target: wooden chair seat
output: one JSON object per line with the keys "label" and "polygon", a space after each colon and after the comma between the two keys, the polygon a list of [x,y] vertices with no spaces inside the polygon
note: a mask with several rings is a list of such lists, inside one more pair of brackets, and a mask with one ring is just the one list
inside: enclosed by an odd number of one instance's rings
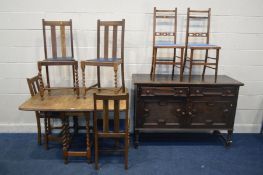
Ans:
{"label": "wooden chair seat", "polygon": [[216,45],[211,44],[207,44],[203,43],[205,44],[199,43],[190,43],[192,44],[188,44],[187,47],[189,49],[201,49],[199,50],[203,49],[201,50],[206,49],[221,49],[221,47]]}
{"label": "wooden chair seat", "polygon": [[154,44],[154,47],[157,48],[183,48],[186,46],[184,44],[180,44],[171,42],[158,42]]}
{"label": "wooden chair seat", "polygon": [[86,60],[85,63],[87,65],[91,65],[104,66],[108,66],[106,65],[111,66],[118,65],[124,62],[123,61],[121,58],[95,58],[97,59]]}

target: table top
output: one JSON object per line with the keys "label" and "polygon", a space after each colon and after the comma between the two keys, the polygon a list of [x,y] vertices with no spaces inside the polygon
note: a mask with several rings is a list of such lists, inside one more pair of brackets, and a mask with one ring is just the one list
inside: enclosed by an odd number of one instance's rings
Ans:
{"label": "table top", "polygon": [[[22,104],[19,106],[19,110],[28,111],[56,111],[77,112],[84,112],[93,111],[94,107],[93,94],[96,93],[108,95],[116,95],[113,89],[114,88],[105,88],[100,91],[99,93],[97,89],[92,89],[88,91],[87,90],[86,99],[85,97],[84,99],[82,95],[78,100],[76,95],[73,90],[69,89],[51,90],[51,92],[49,95],[45,90],[44,100],[41,100],[41,98],[39,94],[35,95],[36,96],[31,97]],[[120,104],[120,110],[122,110],[126,109],[126,105],[125,101],[121,101]],[[102,101],[98,101],[97,106],[98,110],[102,109]],[[109,109],[112,110],[113,108],[113,101],[109,101]],[[121,94],[125,94],[129,92],[127,88],[124,93],[120,91],[116,94]]]}
{"label": "table top", "polygon": [[239,86],[243,86],[244,84],[228,76],[224,75],[219,75],[217,76],[217,80],[215,83],[215,76],[213,75],[205,75],[203,80],[201,75],[192,75],[191,81],[188,80],[189,77],[186,74],[183,78],[183,81],[180,81],[180,77],[177,75],[176,74],[172,80],[172,76],[167,74],[158,74],[155,76],[155,80],[151,80],[150,74],[133,74],[132,77],[133,84],[137,85],[138,84],[149,84],[153,85],[154,84],[159,85],[163,84],[164,85],[192,85],[208,85],[219,86],[224,85]]}

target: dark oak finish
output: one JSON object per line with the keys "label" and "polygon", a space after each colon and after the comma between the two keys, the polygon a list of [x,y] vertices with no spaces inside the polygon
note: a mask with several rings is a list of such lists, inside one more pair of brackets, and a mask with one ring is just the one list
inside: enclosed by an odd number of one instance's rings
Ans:
{"label": "dark oak finish", "polygon": [[[101,89],[100,73],[100,67],[106,66],[111,67],[113,67],[114,71],[114,80],[116,91],[118,91],[117,88],[117,84],[118,78],[117,77],[118,70],[118,66],[121,65],[122,87],[122,92],[126,91],[125,90],[124,69],[124,41],[125,25],[125,21],[124,19],[121,21],[104,21],[98,20],[97,23],[97,58],[91,60],[81,61],[82,77],[83,83],[83,87],[85,87],[84,96],[85,97],[88,90],[95,87],[98,87],[98,89]],[[97,66],[97,83],[87,88],[86,89],[85,76],[85,67],[88,66]],[[111,50],[112,55],[110,57],[109,52],[109,41],[112,41],[111,46],[112,44],[112,52]],[[101,43],[103,43],[103,56],[101,53]],[[109,38],[110,34],[111,30],[112,32],[112,39]],[[120,43],[120,49],[118,49],[118,40]],[[104,28],[104,33],[100,31]],[[120,36],[118,38],[118,36],[119,31],[120,32]],[[102,38],[103,33],[105,38],[101,39]],[[120,38],[119,40],[117,39]]]}
{"label": "dark oak finish", "polygon": [[[208,75],[202,76],[196,75],[192,75],[192,80],[189,82],[188,80],[180,81],[180,79],[177,75],[174,80],[171,80],[171,75],[157,75],[155,81],[151,81],[149,74],[133,74],[132,78],[134,86],[135,110],[134,124],[135,138],[135,146],[138,147],[139,132],[152,131],[152,132],[167,131],[190,130],[194,131],[201,130],[206,130],[210,131],[219,130],[227,130],[228,134],[226,140],[226,145],[228,145],[232,142],[231,137],[233,130],[239,87],[245,85],[227,76],[219,75],[216,84],[214,81],[214,75]],[[184,78],[189,79],[186,75]]]}
{"label": "dark oak finish", "polygon": [[[219,57],[219,53],[221,48],[220,46],[210,44],[209,41],[210,29],[211,9],[205,10],[192,10],[188,7],[187,14],[186,39],[185,42],[186,47],[185,51],[184,60],[183,73],[186,66],[186,62],[189,62],[189,75],[189,82],[191,79],[193,65],[194,66],[196,65],[203,66],[203,70],[202,75],[204,77],[206,69],[207,68],[214,69],[215,71],[215,81],[217,80],[218,68]],[[194,52],[200,50],[205,50],[205,59],[196,59],[194,58],[195,56]],[[209,51],[214,49],[215,53],[215,57],[210,57],[209,55]],[[195,39],[195,43],[191,43],[191,39],[193,38]],[[190,57],[188,57],[188,49],[190,52]],[[202,21],[205,21],[206,25],[202,24]],[[197,43],[197,38],[202,40],[198,42]],[[199,24],[194,23],[192,22],[199,22]],[[202,31],[205,30],[204,32],[199,32]]]}
{"label": "dark oak finish", "polygon": [[[44,47],[45,59],[42,61],[38,61],[38,67],[40,82],[40,94],[43,100],[44,92],[47,89],[49,93],[51,90],[63,88],[73,89],[76,93],[78,98],[79,96],[79,91],[78,68],[78,63],[74,58],[73,36],[72,29],[72,20],[66,21],[47,21],[43,19],[42,18],[43,32]],[[49,66],[72,66],[72,71],[73,83],[74,87],[51,87],[50,85]],[[43,84],[42,73],[42,67],[45,66],[46,68],[46,72],[47,84],[46,88]],[[48,48],[50,48],[48,44],[49,37],[47,35],[48,31],[50,31],[51,48],[52,55],[50,57],[48,53]],[[67,46],[67,40],[66,35],[68,33],[70,41],[70,45],[71,46]],[[67,48],[69,47],[70,49],[69,53],[67,53]],[[57,30],[60,31],[58,36],[57,34]],[[58,38],[60,39],[60,43],[57,42]],[[59,47],[59,43],[60,45],[60,50]]]}
{"label": "dark oak finish", "polygon": [[[177,7],[173,10],[157,10],[155,6],[154,8],[153,19],[153,49],[152,58],[151,75],[152,79],[155,79],[156,65],[172,65],[172,78],[174,75],[175,66],[176,66],[180,68],[180,76],[182,81],[183,71],[183,58],[184,50],[185,46],[183,44],[179,44],[176,42],[177,28]],[[171,58],[163,58],[157,57],[157,53],[158,49],[173,49],[173,57]],[[168,23],[166,22],[173,22],[173,27],[172,31],[159,32],[157,28],[160,24],[164,23]],[[172,39],[172,41],[164,42],[160,41],[160,38]],[[178,56],[176,54],[177,49],[179,49],[181,54],[182,55]]]}
{"label": "dark oak finish", "polygon": [[[128,159],[129,137],[129,112],[128,114],[129,108],[129,94],[122,95],[110,94],[106,95],[98,94],[94,94],[94,115],[93,119],[94,123],[93,126],[94,126],[95,148],[95,168],[97,169],[99,168],[98,164],[99,152],[99,138],[111,138],[115,139],[115,145],[118,146],[120,142],[118,142],[120,138],[124,139],[124,149],[125,165],[125,169],[128,169]],[[125,126],[124,130],[120,130],[120,101],[125,101],[126,105],[126,109],[124,110],[125,114]],[[102,101],[103,105],[102,116],[103,125],[102,130],[98,129],[98,120],[99,112],[101,112],[98,107],[97,105],[98,101]],[[109,121],[110,123],[109,103],[111,100],[114,103],[113,108],[114,117],[113,119],[114,123],[114,127],[112,130],[110,127]]]}

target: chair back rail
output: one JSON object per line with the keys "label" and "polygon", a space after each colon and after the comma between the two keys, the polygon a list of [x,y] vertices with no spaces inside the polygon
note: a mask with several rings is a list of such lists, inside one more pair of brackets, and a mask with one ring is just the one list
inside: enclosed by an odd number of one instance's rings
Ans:
{"label": "chair back rail", "polygon": [[[157,10],[156,6],[155,8],[154,6],[153,23],[153,46],[154,44],[155,46],[157,37],[173,37],[174,44],[175,43],[176,43],[177,24],[177,8],[176,8],[173,10]],[[173,27],[172,31],[165,31],[163,32],[157,31],[157,23],[162,20],[163,21],[168,21],[166,20],[173,21]]]}
{"label": "chair back rail", "polygon": [[[43,33],[44,43],[44,47],[45,59],[47,59],[49,58],[47,42],[48,42],[49,37],[47,37],[47,31],[50,31],[51,49],[52,56],[51,57],[52,59],[56,59],[60,57],[64,58],[68,58],[67,57],[72,59],[74,58],[73,39],[72,26],[72,22],[71,18],[69,21],[47,21],[43,19],[42,18]],[[67,54],[67,41],[66,34],[69,30],[70,46],[70,53]],[[60,52],[58,48],[59,43],[57,43],[57,40],[60,39]]]}
{"label": "chair back rail", "polygon": [[[124,43],[125,23],[125,19],[121,20],[123,21],[104,21],[98,20],[97,23],[97,58],[101,58],[102,57],[107,59],[110,58],[117,58],[118,56],[118,41],[120,42],[120,58],[123,59],[124,59]],[[110,57],[109,48],[109,42],[112,41],[112,55]],[[103,40],[103,57],[101,54],[101,43]],[[118,32],[120,32],[120,40],[118,40],[118,36]],[[102,33],[103,31],[104,36],[103,38],[101,37]],[[112,40],[110,38],[111,34],[112,36]]]}
{"label": "chair back rail", "polygon": [[[186,39],[185,44],[188,45],[190,37],[191,38],[204,38],[206,44],[209,44],[210,25],[211,12],[211,8],[210,8],[207,10],[192,10],[189,8],[188,7],[187,14],[187,18],[186,35]],[[191,31],[190,33],[190,28],[195,28],[191,25],[193,21],[198,21],[196,20],[201,21],[201,20],[204,21],[205,19],[206,23],[206,27],[204,32],[195,31]]]}

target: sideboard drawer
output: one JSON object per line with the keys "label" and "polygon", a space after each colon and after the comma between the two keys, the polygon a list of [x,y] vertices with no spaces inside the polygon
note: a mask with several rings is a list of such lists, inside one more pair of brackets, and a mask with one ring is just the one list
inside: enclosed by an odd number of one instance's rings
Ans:
{"label": "sideboard drawer", "polygon": [[190,90],[190,96],[227,96],[231,97],[232,95],[232,97],[236,95],[236,89],[233,87],[191,87]]}
{"label": "sideboard drawer", "polygon": [[141,96],[173,96],[186,97],[188,93],[189,89],[186,87],[141,87]]}

